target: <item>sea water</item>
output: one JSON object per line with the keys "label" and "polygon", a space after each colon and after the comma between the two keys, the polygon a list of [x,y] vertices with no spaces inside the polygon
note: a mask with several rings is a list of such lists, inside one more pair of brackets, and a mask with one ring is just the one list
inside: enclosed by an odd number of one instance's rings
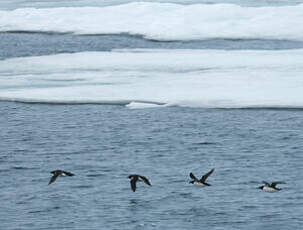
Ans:
{"label": "sea water", "polygon": [[[302,73],[303,39],[302,35],[303,1],[153,1],[14,1],[0,2],[0,163],[0,194],[1,202],[0,229],[260,229],[300,229],[302,224],[302,128],[303,86]],[[209,188],[197,188],[189,184],[189,172],[200,177],[212,168],[216,169],[208,179]],[[135,193],[131,191],[127,176],[134,173],[143,174],[151,180],[152,188],[140,182]],[[264,181],[286,181],[280,192],[272,194],[256,189]],[[51,173],[55,168],[70,171],[76,176],[57,179],[55,183],[47,186]]]}

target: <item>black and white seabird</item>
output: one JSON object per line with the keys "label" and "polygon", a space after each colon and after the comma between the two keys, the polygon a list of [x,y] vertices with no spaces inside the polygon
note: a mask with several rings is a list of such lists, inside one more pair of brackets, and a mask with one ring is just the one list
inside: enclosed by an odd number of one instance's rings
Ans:
{"label": "black and white seabird", "polygon": [[130,180],[131,187],[134,193],[136,189],[136,185],[137,181],[144,181],[147,185],[151,186],[151,184],[147,178],[143,176],[135,174],[131,175],[129,175],[128,178],[132,180]]}
{"label": "black and white seabird", "polygon": [[57,178],[59,176],[65,177],[66,176],[74,176],[74,174],[66,171],[60,170],[55,170],[51,172],[53,175],[50,180],[49,183],[50,184],[54,182]]}
{"label": "black and white seabird", "polygon": [[193,180],[189,182],[189,183],[193,184],[197,186],[211,186],[211,185],[205,182],[208,177],[214,172],[214,169],[211,169],[209,172],[202,176],[200,180],[196,178],[192,172],[190,172],[189,176],[190,174],[190,176]]}
{"label": "black and white seabird", "polygon": [[260,189],[267,192],[276,192],[281,190],[281,188],[277,188],[276,185],[279,184],[287,184],[284,182],[272,182],[271,184],[265,181],[262,182],[265,184],[265,185],[258,187]]}

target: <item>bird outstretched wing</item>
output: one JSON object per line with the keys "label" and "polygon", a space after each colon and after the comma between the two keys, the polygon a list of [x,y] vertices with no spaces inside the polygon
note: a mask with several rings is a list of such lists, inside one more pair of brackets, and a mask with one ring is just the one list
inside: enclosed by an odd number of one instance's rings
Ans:
{"label": "bird outstretched wing", "polygon": [[51,178],[48,185],[52,183],[57,179],[58,175],[56,174],[54,174]]}
{"label": "bird outstretched wing", "polygon": [[280,181],[276,181],[278,182],[272,182],[271,187],[275,188],[277,184],[285,184],[287,183]]}
{"label": "bird outstretched wing", "polygon": [[133,178],[130,180],[131,187],[133,191],[134,193],[136,189],[136,182],[137,180]]}
{"label": "bird outstretched wing", "polygon": [[194,181],[198,181],[198,180],[191,171],[189,175]]}
{"label": "bird outstretched wing", "polygon": [[143,180],[147,185],[151,186],[151,184],[147,178],[143,176],[140,175],[139,178]]}
{"label": "bird outstretched wing", "polygon": [[201,181],[204,182],[205,182],[208,177],[214,172],[214,168],[209,171],[209,172],[202,176]]}

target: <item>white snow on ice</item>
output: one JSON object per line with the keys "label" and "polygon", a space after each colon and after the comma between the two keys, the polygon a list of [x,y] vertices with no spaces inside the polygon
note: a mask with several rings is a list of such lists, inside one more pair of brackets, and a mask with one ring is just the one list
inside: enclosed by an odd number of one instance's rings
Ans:
{"label": "white snow on ice", "polygon": [[260,108],[264,107],[285,108],[303,108],[303,66],[302,62],[303,50],[270,51],[255,51],[249,50],[241,51],[203,50],[116,50],[112,52],[87,52],[34,57],[14,58],[0,61],[0,99],[5,100],[25,102],[56,103],[91,103],[118,104],[127,105],[131,108],[164,106],[179,106],[213,108]]}
{"label": "white snow on ice", "polygon": [[47,8],[42,9],[34,8],[22,8],[10,11],[0,11],[0,31],[25,31],[88,34],[118,34],[125,33],[133,35],[140,35],[148,39],[163,40],[187,40],[221,38],[236,39],[284,39],[303,40],[303,4],[291,6],[269,7],[247,7],[231,4],[197,4],[185,5],[169,3],[134,2],[126,4],[102,7],[69,7]]}

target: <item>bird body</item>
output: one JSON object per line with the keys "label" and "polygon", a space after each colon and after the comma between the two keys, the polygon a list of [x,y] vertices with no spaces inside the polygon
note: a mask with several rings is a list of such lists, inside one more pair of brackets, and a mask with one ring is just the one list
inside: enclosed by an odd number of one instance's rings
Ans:
{"label": "bird body", "polygon": [[197,186],[211,186],[210,184],[206,183],[206,179],[214,172],[214,169],[211,169],[210,171],[201,177],[201,179],[196,178],[192,172],[189,174],[192,180],[193,181],[188,182],[190,183]]}
{"label": "bird body", "polygon": [[193,181],[193,183],[191,184],[198,186],[205,187],[206,186],[210,186],[210,185],[206,183],[202,183],[198,181]]}
{"label": "bird body", "polygon": [[133,175],[129,175],[128,177],[130,180],[130,184],[133,191],[134,193],[136,190],[136,184],[139,180],[139,182],[142,181],[148,185],[151,186],[151,184],[147,178],[143,176],[135,174],[131,174]]}
{"label": "bird body", "polygon": [[54,182],[57,178],[58,176],[63,177],[70,176],[74,176],[74,174],[66,171],[60,170],[55,170],[51,172],[52,175],[53,173],[53,175],[50,180],[49,183],[50,184]]}
{"label": "bird body", "polygon": [[267,186],[261,186],[262,188],[261,189],[266,192],[276,192],[280,190],[281,189],[274,188]]}

